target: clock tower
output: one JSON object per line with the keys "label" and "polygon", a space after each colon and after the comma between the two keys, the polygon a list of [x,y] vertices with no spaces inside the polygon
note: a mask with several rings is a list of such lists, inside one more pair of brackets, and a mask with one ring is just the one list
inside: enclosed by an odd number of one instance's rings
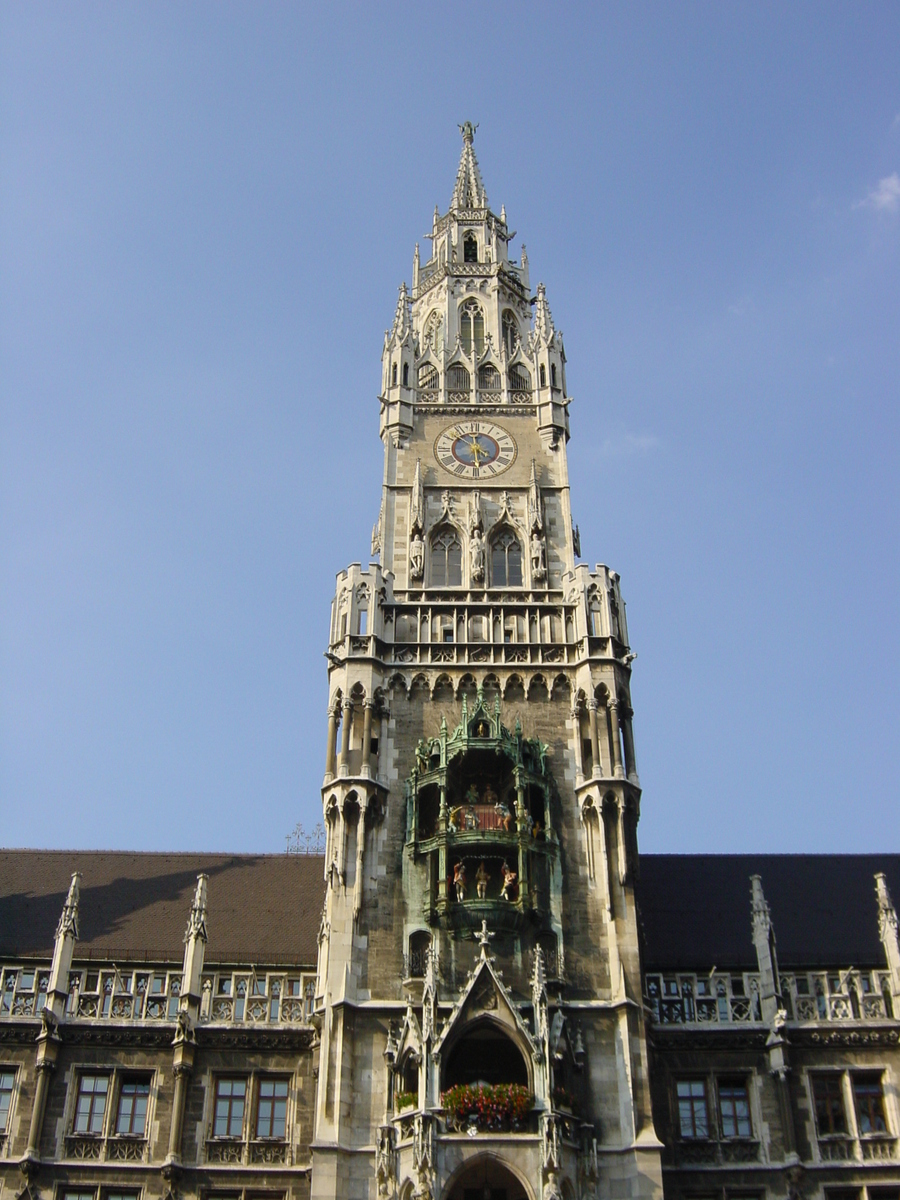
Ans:
{"label": "clock tower", "polygon": [[329,641],[329,706],[323,798],[326,832],[326,895],[320,937],[316,1006],[321,1042],[313,1147],[312,1196],[520,1200],[661,1195],[660,1149],[650,1109],[634,887],[640,795],[632,732],[631,654],[618,574],[583,564],[571,513],[567,461],[569,425],[565,351],[542,284],[532,291],[525,246],[514,261],[506,212],[491,209],[473,148],[475,127],[467,121],[449,210],[434,213],[427,258],[415,250],[411,291],[403,284],[381,357],[380,432],[384,448],[383,487],[368,568],[355,563],[338,576]]}

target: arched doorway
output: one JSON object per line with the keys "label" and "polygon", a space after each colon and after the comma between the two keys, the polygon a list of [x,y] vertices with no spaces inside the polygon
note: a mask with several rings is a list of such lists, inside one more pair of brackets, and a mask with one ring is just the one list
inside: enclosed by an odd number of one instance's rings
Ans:
{"label": "arched doorway", "polygon": [[449,1182],[442,1195],[442,1200],[532,1200],[532,1195],[522,1180],[508,1167],[498,1159],[490,1156],[482,1156],[466,1164]]}

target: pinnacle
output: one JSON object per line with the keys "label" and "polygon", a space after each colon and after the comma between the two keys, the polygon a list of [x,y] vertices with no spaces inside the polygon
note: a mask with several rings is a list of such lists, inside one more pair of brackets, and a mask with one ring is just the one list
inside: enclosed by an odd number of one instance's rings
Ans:
{"label": "pinnacle", "polygon": [[477,126],[468,121],[458,127],[463,136],[463,146],[455,185],[451,203],[451,209],[488,208],[488,200],[473,147],[473,140]]}

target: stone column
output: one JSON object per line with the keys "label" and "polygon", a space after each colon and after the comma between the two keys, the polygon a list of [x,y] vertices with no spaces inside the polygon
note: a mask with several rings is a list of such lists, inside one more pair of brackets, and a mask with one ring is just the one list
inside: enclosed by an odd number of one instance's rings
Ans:
{"label": "stone column", "polygon": [[349,769],[349,756],[352,730],[353,706],[349,699],[344,699],[343,704],[343,729],[340,756],[340,763],[341,773],[345,774]]}
{"label": "stone column", "polygon": [[326,756],[325,775],[327,780],[333,779],[335,773],[337,724],[338,720],[337,709],[333,704],[328,710],[328,726],[326,748]]}
{"label": "stone column", "polygon": [[371,738],[372,718],[374,706],[374,702],[370,699],[366,699],[364,706],[364,714],[362,748],[362,775],[369,775],[371,772],[370,764],[371,750]]}
{"label": "stone column", "polygon": [[625,772],[628,779],[634,782],[638,782],[638,775],[635,756],[632,721],[633,715],[632,710],[624,709],[622,717],[622,735],[624,746]]}
{"label": "stone column", "polygon": [[597,717],[598,703],[595,698],[591,698],[588,703],[590,736],[592,756],[592,774],[595,778],[602,774],[602,767],[599,748],[598,721]]}
{"label": "stone column", "polygon": [[170,1177],[176,1173],[181,1164],[181,1151],[186,1095],[193,1066],[194,1050],[194,1043],[184,1036],[180,1028],[176,1041],[173,1067],[174,1081],[174,1091],[168,1148],[163,1170]]}
{"label": "stone column", "polygon": [[610,718],[610,736],[612,756],[613,774],[615,778],[624,778],[624,773],[621,754],[619,731],[618,706],[617,700],[611,698],[608,703]]}
{"label": "stone column", "polygon": [[579,708],[575,707],[572,711],[571,716],[574,726],[575,734],[575,749],[574,753],[575,761],[576,783],[581,782],[584,777],[582,748],[581,715]]}

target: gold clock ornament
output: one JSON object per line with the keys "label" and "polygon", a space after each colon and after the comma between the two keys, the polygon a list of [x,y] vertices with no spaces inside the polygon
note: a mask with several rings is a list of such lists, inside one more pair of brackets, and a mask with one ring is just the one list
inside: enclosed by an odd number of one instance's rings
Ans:
{"label": "gold clock ornament", "polygon": [[517,456],[517,446],[512,436],[504,428],[485,421],[473,419],[459,422],[443,430],[436,439],[434,445],[435,458],[444,469],[459,478],[484,479],[498,475],[510,467]]}

